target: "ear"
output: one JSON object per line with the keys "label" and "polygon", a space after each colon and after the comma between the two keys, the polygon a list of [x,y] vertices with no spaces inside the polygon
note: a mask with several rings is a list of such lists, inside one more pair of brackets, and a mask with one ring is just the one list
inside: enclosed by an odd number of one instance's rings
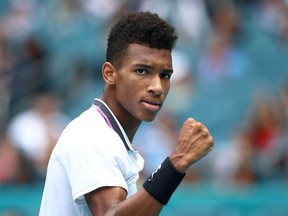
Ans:
{"label": "ear", "polygon": [[105,62],[102,66],[102,74],[103,78],[106,83],[111,85],[115,84],[117,72],[116,68],[109,62]]}

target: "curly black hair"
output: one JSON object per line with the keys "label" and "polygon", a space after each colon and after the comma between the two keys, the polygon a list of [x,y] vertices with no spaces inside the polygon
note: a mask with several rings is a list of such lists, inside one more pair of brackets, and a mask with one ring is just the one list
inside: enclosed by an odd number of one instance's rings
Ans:
{"label": "curly black hair", "polygon": [[135,43],[135,44],[146,45],[152,48],[167,49],[171,51],[174,47],[178,37],[175,28],[162,19],[156,14],[149,12],[138,12],[129,14],[121,18],[111,29],[108,38],[107,50],[106,55],[106,61],[110,62],[116,67],[121,67],[121,61],[123,57],[126,53],[129,45]]}

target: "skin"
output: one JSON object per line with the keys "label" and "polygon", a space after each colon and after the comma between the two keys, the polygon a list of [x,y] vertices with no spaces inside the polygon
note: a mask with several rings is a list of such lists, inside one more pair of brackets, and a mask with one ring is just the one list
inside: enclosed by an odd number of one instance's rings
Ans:
{"label": "skin", "polygon": [[[127,55],[122,60],[122,67],[117,69],[109,62],[104,63],[102,69],[103,77],[106,83],[104,89],[101,99],[106,102],[117,118],[132,142],[134,136],[142,121],[152,121],[160,110],[169,91],[170,85],[170,77],[173,72],[171,52],[165,49],[156,49],[137,44],[129,44]],[[136,216],[159,215],[164,206],[152,197],[143,189],[139,190],[136,194],[127,199],[127,193],[123,188],[117,187],[104,187],[86,194],[85,198],[92,215],[102,216],[103,215],[134,215]],[[175,148],[169,156],[175,168],[182,172],[186,172],[189,167],[208,153],[213,148],[213,139],[204,125],[189,117],[184,123],[179,135],[178,143]]]}

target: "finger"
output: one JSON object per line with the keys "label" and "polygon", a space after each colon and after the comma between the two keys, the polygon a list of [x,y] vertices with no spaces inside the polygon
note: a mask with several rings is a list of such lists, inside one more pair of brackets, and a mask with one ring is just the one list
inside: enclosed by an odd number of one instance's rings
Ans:
{"label": "finger", "polygon": [[199,125],[197,126],[199,126],[206,131],[208,131],[208,128],[202,123],[198,121],[197,121],[193,118],[188,118],[186,122],[185,123],[191,126]]}

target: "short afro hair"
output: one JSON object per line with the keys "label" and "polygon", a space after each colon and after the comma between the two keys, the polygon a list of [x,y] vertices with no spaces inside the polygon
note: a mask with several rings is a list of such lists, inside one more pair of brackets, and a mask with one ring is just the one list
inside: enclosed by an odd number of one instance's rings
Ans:
{"label": "short afro hair", "polygon": [[116,67],[121,67],[121,61],[123,57],[126,54],[129,44],[138,44],[148,46],[152,48],[165,49],[172,51],[175,45],[176,41],[178,37],[175,28],[162,19],[156,14],[149,12],[138,12],[129,14],[121,18],[111,29],[108,38],[107,50],[106,55],[106,61],[110,62]]}

